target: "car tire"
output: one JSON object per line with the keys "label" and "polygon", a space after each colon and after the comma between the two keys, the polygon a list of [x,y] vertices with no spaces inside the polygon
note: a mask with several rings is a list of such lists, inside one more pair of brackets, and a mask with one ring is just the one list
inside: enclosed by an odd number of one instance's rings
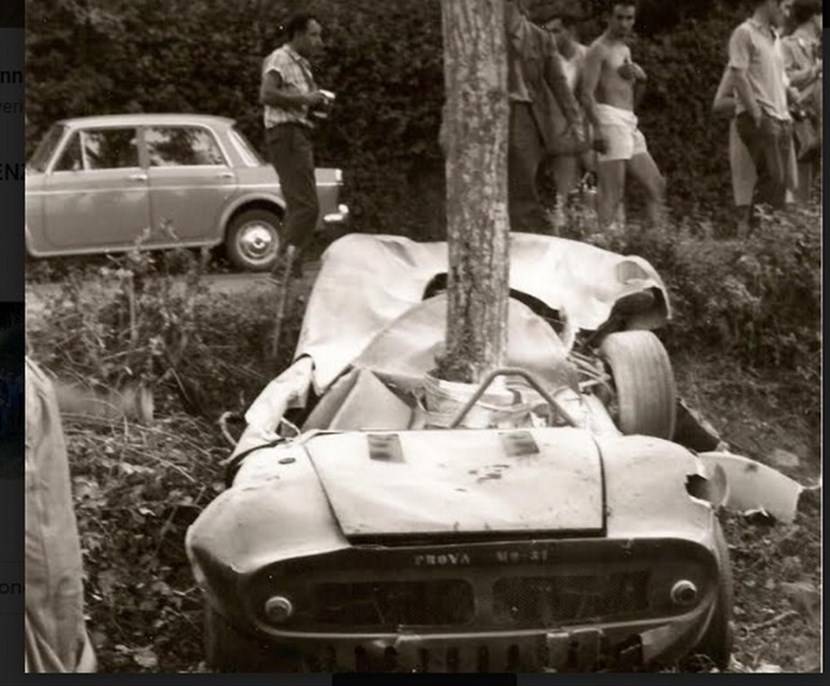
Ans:
{"label": "car tire", "polygon": [[292,654],[280,652],[276,646],[244,634],[231,625],[223,616],[208,604],[205,608],[204,633],[206,664],[218,672],[298,672],[301,665],[299,658]]}
{"label": "car tire", "polygon": [[609,367],[616,391],[617,415],[617,427],[626,435],[646,435],[671,440],[675,429],[677,396],[674,377],[668,354],[657,336],[649,330],[615,332],[606,336],[600,346],[600,355]]}
{"label": "car tire", "polygon": [[244,211],[232,218],[226,234],[225,246],[228,259],[238,268],[247,271],[270,271],[276,262],[282,238],[282,218],[277,212],[259,209]]}
{"label": "car tire", "polygon": [[734,639],[733,609],[734,605],[734,584],[727,543],[720,523],[716,521],[715,536],[715,543],[720,571],[718,594],[716,605],[708,626],[703,636],[692,653],[705,656],[710,660],[721,670],[728,668],[730,663]]}

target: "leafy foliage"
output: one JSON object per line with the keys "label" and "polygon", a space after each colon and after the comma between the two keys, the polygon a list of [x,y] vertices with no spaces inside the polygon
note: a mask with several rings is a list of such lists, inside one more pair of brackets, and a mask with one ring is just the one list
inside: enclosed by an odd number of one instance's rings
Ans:
{"label": "leafy foliage", "polygon": [[90,270],[71,266],[57,293],[45,297],[39,319],[49,325],[32,324],[29,338],[35,357],[65,378],[103,389],[117,388],[139,380],[154,390],[157,404],[165,412],[180,409],[214,419],[223,411],[243,410],[276,371],[288,364],[299,327],[299,311],[304,301],[297,299],[282,330],[283,341],[276,360],[269,356],[275,309],[274,285],[267,284],[253,294],[210,293],[203,280],[205,260],[186,250],[155,253],[136,250],[123,256],[108,258],[107,265]]}
{"label": "leafy foliage", "polygon": [[[443,71],[440,0],[373,0],[287,2],[248,0],[230,5],[222,0],[132,0],[89,0],[39,0],[28,3],[27,64],[28,146],[30,150],[51,123],[61,117],[120,112],[151,111],[205,112],[233,117],[254,143],[263,137],[258,92],[261,60],[283,40],[278,27],[293,8],[306,7],[318,15],[323,25],[328,50],[317,71],[320,84],[338,93],[334,114],[318,134],[318,163],[344,168],[346,181],[345,195],[360,230],[407,234],[417,239],[444,237],[444,163],[437,141],[443,98]],[[649,73],[649,87],[641,107],[642,126],[656,160],[669,180],[669,201],[680,212],[696,206],[709,210],[729,206],[726,124],[710,115],[710,104],[726,61],[725,48],[730,32],[745,14],[732,3],[715,0],[651,1],[642,4],[634,55]],[[602,0],[585,0],[571,3],[581,12],[583,42],[591,41],[603,30]],[[535,9],[542,13],[550,3],[540,2]]]}

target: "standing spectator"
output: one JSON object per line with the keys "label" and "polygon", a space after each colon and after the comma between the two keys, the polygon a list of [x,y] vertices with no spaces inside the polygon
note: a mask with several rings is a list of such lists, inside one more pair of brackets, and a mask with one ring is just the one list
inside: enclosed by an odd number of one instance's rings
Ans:
{"label": "standing spectator", "polygon": [[781,0],[753,0],[754,14],[733,31],[729,44],[729,66],[736,90],[737,129],[752,158],[758,174],[758,180],[754,188],[752,209],[760,197],[777,209],[782,209],[785,203],[787,184],[791,181],[788,166],[792,142],[792,123],[788,107],[783,60],[775,27],[782,25],[784,18]]}
{"label": "standing spectator", "polygon": [[[738,217],[737,226],[738,236],[744,237],[749,234],[751,227],[753,193],[757,180],[757,172],[752,156],[738,133],[736,113],[737,100],[736,98],[732,71],[727,65],[713,101],[713,111],[717,114],[730,118],[729,137],[729,155],[733,194]],[[791,180],[787,193],[788,203],[793,196],[793,187],[798,176],[795,151],[791,148],[788,163],[788,176]]]}
{"label": "standing spectator", "polygon": [[25,375],[26,416],[25,479],[26,497],[25,526],[25,672],[90,672],[96,670],[96,658],[84,624],[81,548],[73,506],[67,452],[54,389],[50,380],[31,360],[27,359]]}
{"label": "standing spectator", "polygon": [[795,111],[802,120],[802,124],[816,134],[815,147],[807,150],[804,141],[800,145],[797,135],[795,141],[798,146],[798,184],[796,195],[798,201],[803,203],[809,200],[816,173],[820,164],[822,120],[822,64],[821,53],[822,17],[820,0],[795,0],[792,5],[790,18],[794,31],[782,40],[782,50],[785,69],[790,85],[795,91]]}
{"label": "standing spectator", "polygon": [[[546,31],[530,22],[527,17],[527,0],[507,0],[508,88],[510,108],[508,155],[508,208],[511,230],[534,233],[548,233],[550,229],[540,201],[537,183],[539,167],[547,151],[552,151],[560,140],[575,138],[578,119],[577,104],[568,86],[561,60],[552,36]],[[552,108],[556,107],[567,122],[562,132],[556,130],[557,115]]]}
{"label": "standing spectator", "polygon": [[301,13],[292,17],[287,24],[287,43],[270,54],[263,62],[260,101],[264,106],[264,119],[268,157],[277,172],[286,203],[285,231],[286,237],[281,257],[287,258],[293,266],[294,276],[301,276],[304,252],[312,239],[319,215],[312,138],[314,113],[328,106],[328,97],[316,87],[310,61],[321,52],[323,46],[321,25],[312,15]]}
{"label": "standing spectator", "polygon": [[665,190],[665,181],[647,148],[645,138],[639,129],[635,109],[643,94],[647,77],[643,69],[631,59],[631,53],[626,41],[632,32],[638,4],[635,0],[610,0],[608,26],[604,33],[591,44],[586,55],[582,81],[582,101],[594,130],[595,148],[598,153],[597,171],[598,185],[598,218],[601,229],[609,228],[616,216],[624,194],[626,175],[631,174],[645,189],[647,196],[647,217],[652,224],[657,224],[662,219]]}
{"label": "standing spectator", "polygon": [[[563,70],[570,90],[574,96],[578,97],[587,47],[578,41],[576,30],[577,18],[568,12],[557,11],[545,21],[544,26],[554,38],[562,63]],[[582,152],[566,152],[552,155],[552,167],[557,193],[557,207],[564,208],[569,194],[576,190],[581,176],[587,171],[593,171],[592,156],[587,150]],[[586,125],[582,135],[587,142],[591,137]]]}

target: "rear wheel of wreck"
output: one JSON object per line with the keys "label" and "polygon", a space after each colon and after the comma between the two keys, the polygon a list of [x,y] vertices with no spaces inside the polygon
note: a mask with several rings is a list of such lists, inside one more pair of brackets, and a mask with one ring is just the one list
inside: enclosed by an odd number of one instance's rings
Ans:
{"label": "rear wheel of wreck", "polygon": [[205,606],[205,629],[204,633],[206,661],[211,668],[220,672],[301,672],[302,661],[295,655],[284,651],[269,643],[244,634],[231,625],[222,615],[210,606]]}
{"label": "rear wheel of wreck", "polygon": [[657,336],[650,331],[637,330],[612,333],[604,338],[600,347],[600,354],[609,367],[616,391],[617,425],[624,435],[638,434],[671,439],[674,433],[677,397],[674,377],[668,354]]}
{"label": "rear wheel of wreck", "polygon": [[733,608],[734,602],[734,592],[733,579],[727,544],[721,525],[717,521],[715,531],[715,542],[720,568],[720,574],[717,603],[709,624],[705,633],[692,654],[702,655],[709,659],[721,670],[726,669],[729,665],[733,646],[734,636]]}

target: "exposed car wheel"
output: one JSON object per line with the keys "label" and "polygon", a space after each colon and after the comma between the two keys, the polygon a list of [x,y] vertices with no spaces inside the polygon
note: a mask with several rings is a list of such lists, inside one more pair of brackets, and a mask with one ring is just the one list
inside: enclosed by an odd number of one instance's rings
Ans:
{"label": "exposed car wheel", "polygon": [[270,271],[276,262],[281,240],[281,218],[277,213],[266,210],[256,209],[244,211],[232,219],[227,231],[225,245],[228,258],[238,268],[249,271]]}
{"label": "exposed car wheel", "polygon": [[268,643],[262,643],[255,638],[244,634],[228,623],[226,619],[207,604],[205,610],[205,629],[204,633],[206,661],[209,666],[217,671],[226,672],[296,672],[300,670],[301,662],[298,657],[292,654],[280,652],[278,648]]}
{"label": "exposed car wheel", "polygon": [[639,434],[669,439],[673,437],[676,415],[676,390],[673,372],[667,352],[658,338],[649,330],[613,332],[604,338],[600,347],[600,353],[610,369],[616,391],[616,399],[618,410],[617,423],[620,430],[626,435]]}
{"label": "exposed car wheel", "polygon": [[717,604],[706,631],[693,652],[694,654],[703,655],[710,659],[720,669],[725,669],[729,666],[734,638],[733,610],[734,600],[734,592],[733,579],[727,544],[720,522],[716,522],[715,541],[720,567],[720,574]]}

